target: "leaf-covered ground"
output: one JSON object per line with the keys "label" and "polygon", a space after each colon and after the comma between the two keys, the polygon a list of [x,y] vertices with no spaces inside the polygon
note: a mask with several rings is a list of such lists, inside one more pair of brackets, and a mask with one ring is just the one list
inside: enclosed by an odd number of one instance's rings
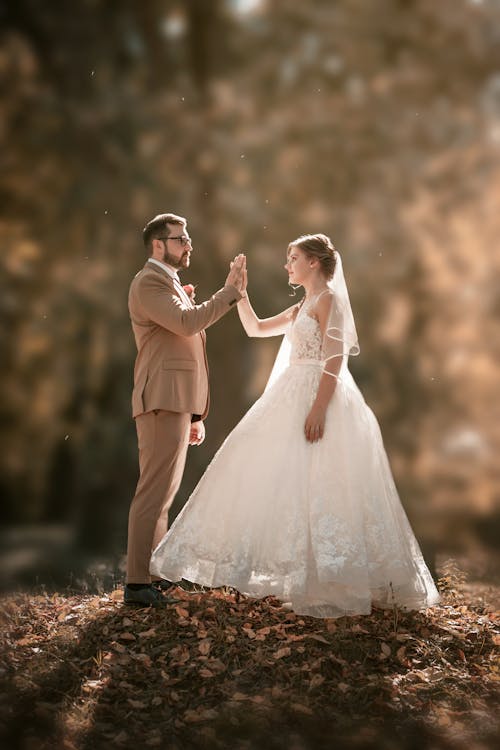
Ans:
{"label": "leaf-covered ground", "polygon": [[297,616],[272,598],[256,601],[229,590],[189,592],[177,587],[171,593],[178,601],[161,610],[138,610],[123,606],[121,590],[98,596],[13,594],[2,598],[0,715],[3,747],[13,750],[129,748],[222,748],[272,750],[356,748],[479,750],[498,747],[499,636],[494,587],[468,587],[454,571],[444,574],[438,583],[444,598],[439,606],[424,612],[374,611],[371,616],[323,620]]}

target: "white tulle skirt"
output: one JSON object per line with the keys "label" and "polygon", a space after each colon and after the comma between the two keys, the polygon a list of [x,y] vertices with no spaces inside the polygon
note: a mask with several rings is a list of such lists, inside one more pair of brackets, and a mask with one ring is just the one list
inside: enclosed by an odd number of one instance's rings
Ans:
{"label": "white tulle skirt", "polygon": [[184,579],[211,587],[229,585],[254,598],[272,595],[289,604],[297,613],[319,617],[370,614],[371,606],[422,609],[438,602],[440,598],[398,496],[377,421],[346,367],[327,410],[324,438],[315,444],[306,442],[303,426],[317,390],[322,370],[319,364],[292,363],[277,381],[259,398],[223,443],[178,517],[152,555],[151,573],[175,581]]}

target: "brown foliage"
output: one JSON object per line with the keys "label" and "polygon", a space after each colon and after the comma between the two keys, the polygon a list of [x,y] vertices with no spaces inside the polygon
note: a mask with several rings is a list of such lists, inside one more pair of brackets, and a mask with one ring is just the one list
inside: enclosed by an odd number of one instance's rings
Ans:
{"label": "brown foliage", "polygon": [[469,748],[493,748],[498,727],[498,617],[493,608],[494,588],[463,592],[461,583],[448,573],[439,583],[445,591],[442,605],[421,613],[374,610],[371,616],[322,620],[297,616],[274,599],[250,600],[231,590],[186,591],[177,586],[171,593],[178,601],[163,611],[135,610],[122,606],[120,589],[102,597],[14,595],[2,601],[1,723],[7,747],[61,748],[79,750],[114,747],[209,748],[331,748],[335,737],[335,747],[458,750]]}

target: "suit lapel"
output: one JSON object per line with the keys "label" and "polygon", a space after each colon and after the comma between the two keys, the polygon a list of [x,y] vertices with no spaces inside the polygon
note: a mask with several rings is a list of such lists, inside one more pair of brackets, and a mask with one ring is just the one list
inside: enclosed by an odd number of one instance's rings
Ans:
{"label": "suit lapel", "polygon": [[[161,267],[153,263],[146,262],[144,269],[153,270],[162,276],[173,289],[182,301],[191,308],[194,306],[191,300],[179,282],[171,276]],[[203,329],[199,334],[201,337],[204,347],[206,346],[206,333]]]}
{"label": "suit lapel", "polygon": [[182,284],[173,277],[162,268],[155,263],[146,262],[145,269],[153,270],[159,274],[168,281],[182,301],[191,308],[194,306],[191,300],[183,288]]}
{"label": "suit lapel", "polygon": [[189,296],[184,289],[181,283],[174,279],[173,280],[174,287],[183,301],[191,308],[194,306]]}

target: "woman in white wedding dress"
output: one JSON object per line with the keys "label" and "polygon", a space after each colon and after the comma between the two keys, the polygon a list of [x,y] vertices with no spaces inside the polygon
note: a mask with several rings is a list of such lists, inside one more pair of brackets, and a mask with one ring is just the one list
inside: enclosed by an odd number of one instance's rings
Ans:
{"label": "woman in white wedding dress", "polygon": [[229,585],[252,597],[275,596],[300,614],[321,617],[369,614],[372,606],[422,609],[437,603],[440,598],[398,496],[377,421],[348,370],[348,356],[360,353],[340,256],[327,236],[319,234],[300,237],[288,246],[286,267],[290,283],[305,288],[304,300],[270,319],[259,320],[245,296],[238,304],[239,317],[249,337],[286,334],[266,389],[221,446],[180,514],[152,554],[151,573],[173,581],[184,579],[211,587]]}

